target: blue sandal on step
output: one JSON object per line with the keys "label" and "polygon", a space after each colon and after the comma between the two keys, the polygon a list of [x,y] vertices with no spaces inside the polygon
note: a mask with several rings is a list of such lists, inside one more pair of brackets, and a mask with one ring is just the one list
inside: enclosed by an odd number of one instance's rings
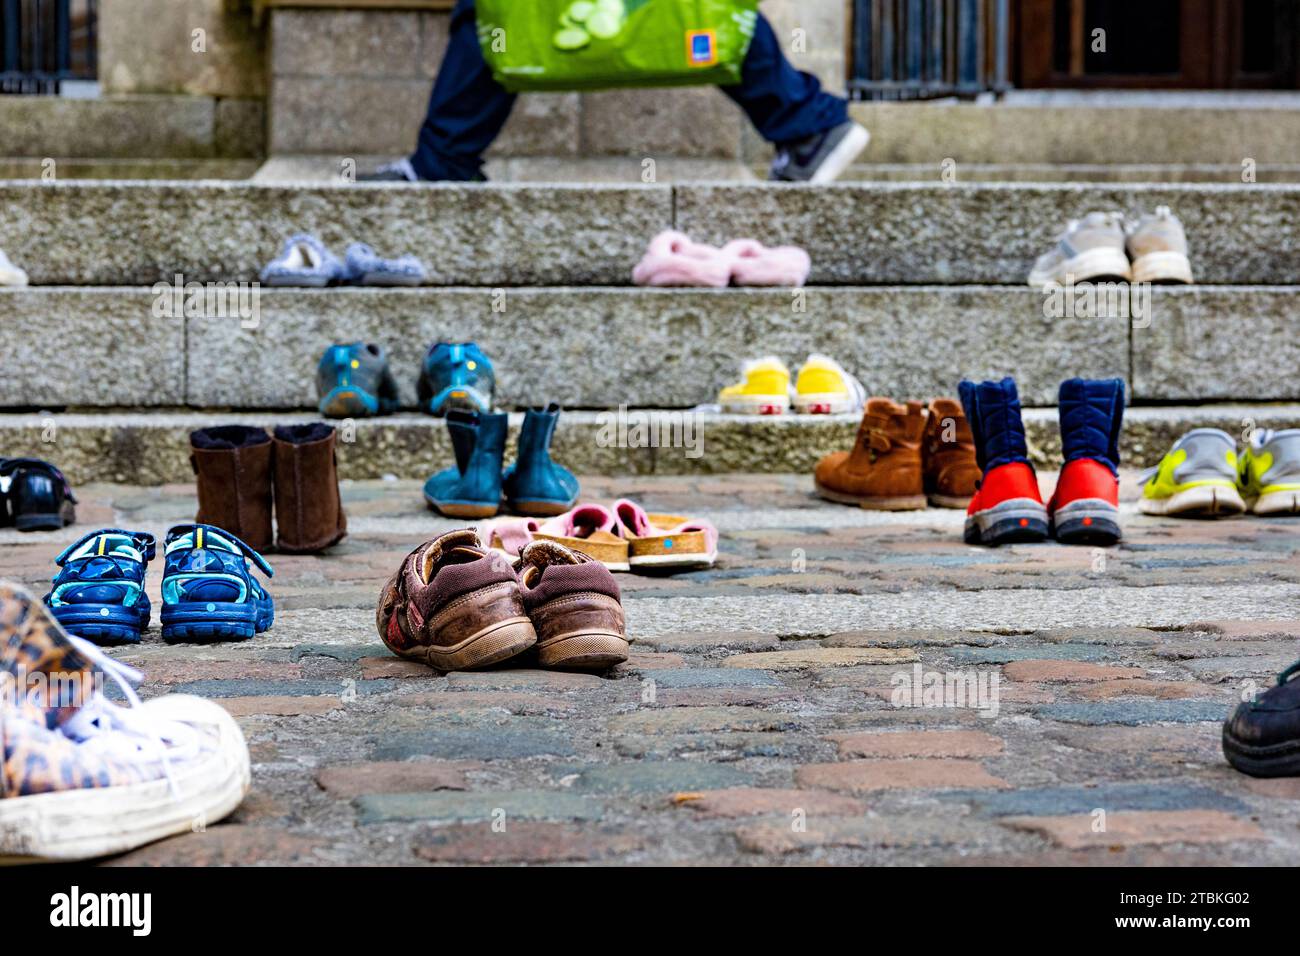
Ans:
{"label": "blue sandal on step", "polygon": [[144,588],[147,564],[155,555],[155,539],[152,534],[118,529],[102,529],[87,534],[63,551],[55,560],[60,568],[44,601],[54,616],[69,633],[96,643],[138,643],[149,622],[152,607]]}
{"label": "blue sandal on step", "polygon": [[275,617],[272,597],[250,573],[249,562],[270,578],[273,574],[272,568],[263,557],[233,534],[210,525],[187,524],[175,526],[168,532],[164,548],[163,604],[161,614],[163,640],[170,642],[203,642],[247,639],[270,628]]}

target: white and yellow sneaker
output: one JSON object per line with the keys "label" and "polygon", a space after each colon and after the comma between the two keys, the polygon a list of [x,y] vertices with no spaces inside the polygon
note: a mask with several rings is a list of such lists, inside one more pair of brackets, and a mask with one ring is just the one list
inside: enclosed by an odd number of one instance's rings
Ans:
{"label": "white and yellow sneaker", "polygon": [[826,414],[861,413],[867,397],[860,381],[850,374],[834,359],[823,354],[814,353],[809,355],[797,373],[794,400],[795,411],[804,414]]}
{"label": "white and yellow sneaker", "polygon": [[1277,431],[1259,429],[1254,432],[1249,443],[1239,458],[1238,486],[1250,511],[1258,515],[1300,514],[1300,428]]}
{"label": "white and yellow sneaker", "polygon": [[719,394],[718,401],[724,413],[772,415],[787,412],[791,406],[790,391],[791,373],[785,363],[775,356],[768,356],[743,364],[742,369],[743,381],[723,388]]}
{"label": "white and yellow sneaker", "polygon": [[1214,517],[1223,517],[1240,514],[1246,509],[1238,488],[1236,442],[1223,430],[1198,427],[1181,436],[1157,466],[1142,474],[1143,490],[1138,509],[1145,514]]}

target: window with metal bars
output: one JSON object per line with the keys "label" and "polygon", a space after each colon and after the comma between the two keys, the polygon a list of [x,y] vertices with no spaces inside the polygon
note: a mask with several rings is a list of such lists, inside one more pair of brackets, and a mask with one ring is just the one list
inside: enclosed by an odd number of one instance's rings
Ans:
{"label": "window with metal bars", "polygon": [[0,0],[0,94],[55,94],[67,80],[94,80],[97,74],[97,0]]}

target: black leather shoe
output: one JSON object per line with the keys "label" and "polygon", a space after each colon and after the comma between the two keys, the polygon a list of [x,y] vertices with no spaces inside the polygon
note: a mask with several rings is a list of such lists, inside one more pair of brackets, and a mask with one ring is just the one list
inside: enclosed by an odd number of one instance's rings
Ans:
{"label": "black leather shoe", "polygon": [[1225,723],[1222,736],[1224,754],[1230,764],[1239,771],[1255,777],[1300,776],[1300,680],[1290,680],[1300,674],[1300,661],[1279,674],[1277,685],[1262,693],[1253,701],[1241,702]]}

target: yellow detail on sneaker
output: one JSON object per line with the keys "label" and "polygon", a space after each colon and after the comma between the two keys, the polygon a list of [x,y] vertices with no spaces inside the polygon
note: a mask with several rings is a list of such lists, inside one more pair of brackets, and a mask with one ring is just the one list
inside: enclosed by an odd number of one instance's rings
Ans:
{"label": "yellow detail on sneaker", "polygon": [[[1142,497],[1155,500],[1169,498],[1183,491],[1198,487],[1221,487],[1235,489],[1237,484],[1229,478],[1206,478],[1179,483],[1175,476],[1175,470],[1187,460],[1186,449],[1178,448],[1165,455],[1156,472],[1145,484]],[[1225,452],[1225,459],[1235,472],[1237,466],[1237,457],[1234,451]]]}
{"label": "yellow detail on sneaker", "polygon": [[842,369],[821,364],[810,361],[801,368],[797,377],[796,388],[797,395],[848,395],[850,391],[849,385],[845,380]]}
{"label": "yellow detail on sneaker", "polygon": [[1274,457],[1271,452],[1263,451],[1257,452],[1248,447],[1241,455],[1238,471],[1238,486],[1244,497],[1254,498],[1279,492],[1289,492],[1300,491],[1300,482],[1277,482],[1267,485],[1262,484],[1264,478],[1274,466]]}
{"label": "yellow detail on sneaker", "polygon": [[783,362],[775,358],[765,358],[745,365],[742,371],[743,381],[723,388],[719,394],[719,403],[724,406],[758,406],[767,404],[789,406],[790,372]]}

